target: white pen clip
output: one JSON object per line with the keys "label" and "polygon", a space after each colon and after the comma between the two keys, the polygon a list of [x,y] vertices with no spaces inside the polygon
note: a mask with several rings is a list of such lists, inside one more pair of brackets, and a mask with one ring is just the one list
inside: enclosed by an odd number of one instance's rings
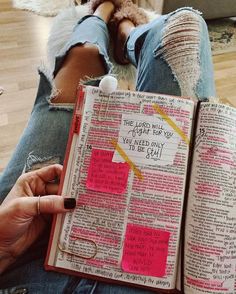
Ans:
{"label": "white pen clip", "polygon": [[[107,118],[106,117],[108,110],[110,95],[113,92],[117,89],[118,83],[117,79],[115,77],[108,75],[104,77],[103,77],[99,84],[99,87],[102,92],[107,95],[108,95],[108,99],[106,105],[105,113],[103,118]],[[102,119],[101,114],[101,110],[102,102],[104,101],[101,101],[99,109],[98,118],[99,121],[103,120]]]}

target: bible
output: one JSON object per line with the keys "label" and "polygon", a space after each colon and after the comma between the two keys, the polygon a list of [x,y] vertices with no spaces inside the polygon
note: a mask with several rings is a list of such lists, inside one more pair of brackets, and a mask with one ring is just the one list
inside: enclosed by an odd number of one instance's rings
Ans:
{"label": "bible", "polygon": [[60,189],[61,195],[76,198],[77,205],[75,210],[64,215],[60,214],[54,218],[45,265],[46,269],[113,283],[119,283],[153,290],[159,292],[182,293],[235,293],[236,243],[236,108],[221,104],[206,102],[195,102],[190,99],[166,95],[118,90],[109,95],[104,94],[99,88],[90,86],[80,86],[71,126]]}

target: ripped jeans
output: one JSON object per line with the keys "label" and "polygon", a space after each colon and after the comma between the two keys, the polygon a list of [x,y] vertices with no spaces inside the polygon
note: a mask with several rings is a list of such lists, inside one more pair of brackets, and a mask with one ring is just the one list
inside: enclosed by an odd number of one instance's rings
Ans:
{"label": "ripped jeans", "polygon": [[[199,99],[215,96],[215,91],[210,44],[206,24],[198,13],[188,8],[184,8],[167,15],[162,16],[145,25],[140,26],[133,30],[127,42],[127,57],[137,68],[137,76],[136,87],[137,91],[153,92],[181,96],[190,96]],[[40,81],[36,100],[28,124],[10,161],[0,178],[0,192],[2,201],[22,172],[47,164],[56,163],[63,163],[72,114],[73,107],[54,104],[50,99],[53,89],[52,81],[42,72],[40,72]],[[133,293],[149,293],[150,291],[136,289],[131,287],[116,285],[78,278],[57,273],[44,271],[43,267],[50,229],[49,227],[42,237],[0,277],[0,289],[5,289],[5,293],[12,293],[17,289],[27,289],[28,293]],[[106,24],[98,17],[90,16],[82,19],[75,28],[71,38],[56,59],[54,75],[59,71],[66,55],[70,48],[86,42],[96,44],[103,59],[108,73],[112,73],[112,65],[108,56],[109,36]]]}

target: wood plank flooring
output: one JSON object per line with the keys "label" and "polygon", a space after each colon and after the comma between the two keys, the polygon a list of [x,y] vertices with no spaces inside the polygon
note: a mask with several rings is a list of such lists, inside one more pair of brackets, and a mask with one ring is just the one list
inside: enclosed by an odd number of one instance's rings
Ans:
{"label": "wood plank flooring", "polygon": [[[38,83],[38,79],[37,68],[42,59],[46,57],[46,44],[52,19],[44,17],[25,11],[13,9],[10,0],[1,0],[0,7],[0,85],[5,89],[4,94],[0,96],[0,173],[4,169],[15,147],[26,124],[34,102]],[[215,76],[218,96],[229,103],[236,106],[236,52],[222,55],[214,56]]]}
{"label": "wood plank flooring", "polygon": [[36,15],[27,11],[17,10],[12,7],[10,0],[1,0],[0,7],[0,84],[4,89],[4,94],[0,96],[0,172],[4,169],[15,147],[26,124],[33,105],[37,89],[38,79],[37,67],[46,56],[46,45],[52,19]]}

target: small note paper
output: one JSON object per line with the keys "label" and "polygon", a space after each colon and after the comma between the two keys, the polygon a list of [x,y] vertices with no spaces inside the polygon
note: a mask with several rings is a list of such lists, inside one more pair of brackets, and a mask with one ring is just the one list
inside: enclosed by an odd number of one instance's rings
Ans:
{"label": "small note paper", "polygon": [[123,194],[126,190],[129,171],[129,165],[126,163],[116,163],[112,162],[113,154],[114,156],[114,151],[95,149],[93,149],[91,157],[90,162],[87,179],[86,186],[89,189],[102,192],[117,194]]}
{"label": "small note paper", "polygon": [[[118,143],[132,161],[138,166],[141,164],[146,165],[164,165],[173,164],[176,153],[178,149],[178,144],[180,143],[181,139],[179,135],[159,114],[152,115],[136,114],[123,114],[119,134]],[[113,162],[125,162],[116,150],[113,158]]]}
{"label": "small note paper", "polygon": [[137,225],[128,224],[126,231],[124,247],[122,259],[122,269],[126,272],[149,276],[158,277],[162,277],[165,275],[168,252],[168,245],[170,234],[169,232],[157,229],[150,228],[144,227]]}

